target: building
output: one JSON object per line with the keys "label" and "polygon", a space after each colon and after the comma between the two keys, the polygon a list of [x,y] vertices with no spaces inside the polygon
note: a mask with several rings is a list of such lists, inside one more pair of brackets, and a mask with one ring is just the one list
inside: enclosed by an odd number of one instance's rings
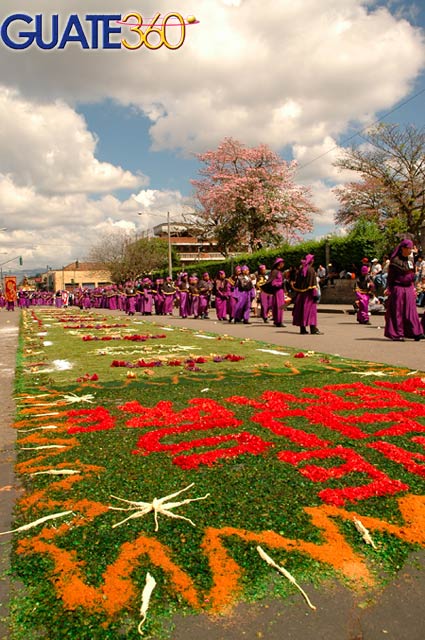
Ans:
{"label": "building", "polygon": [[168,222],[154,226],[147,234],[152,237],[164,239],[169,241],[171,245],[179,256],[182,266],[189,265],[200,261],[215,260],[219,261],[223,259],[223,254],[217,250],[217,243],[208,241],[204,241],[193,236],[188,225],[180,223],[173,223],[168,226]]}
{"label": "building", "polygon": [[66,290],[71,291],[78,288],[86,288],[91,289],[112,284],[110,272],[100,263],[82,262],[77,260],[59,269],[49,269],[44,273],[40,274],[37,284],[41,288],[50,291]]}

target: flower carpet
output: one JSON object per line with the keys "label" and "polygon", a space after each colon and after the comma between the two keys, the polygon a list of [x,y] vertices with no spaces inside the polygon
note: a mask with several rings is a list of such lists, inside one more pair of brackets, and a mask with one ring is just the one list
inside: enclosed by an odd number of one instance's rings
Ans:
{"label": "flower carpet", "polygon": [[23,312],[16,384],[17,471],[23,487],[14,515],[12,572],[25,586],[12,604],[13,640],[34,638],[94,640],[166,637],[174,614],[225,616],[237,602],[297,594],[295,582],[304,586],[313,607],[315,591],[334,578],[358,591],[374,588],[398,572],[410,552],[425,546],[425,373],[309,352],[281,349],[263,343],[169,327],[139,318],[119,319],[71,310],[40,309]]}

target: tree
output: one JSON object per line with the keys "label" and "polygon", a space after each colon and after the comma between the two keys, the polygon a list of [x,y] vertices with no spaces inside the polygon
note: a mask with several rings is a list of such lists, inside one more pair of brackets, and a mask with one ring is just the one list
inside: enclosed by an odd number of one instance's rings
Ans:
{"label": "tree", "polygon": [[387,236],[408,233],[419,243],[422,228],[425,223],[425,128],[418,130],[411,124],[402,129],[397,124],[380,124],[370,130],[365,137],[367,145],[346,150],[343,156],[335,162],[335,166],[357,172],[361,179],[357,182],[351,182],[344,186],[334,189],[341,206],[336,216],[336,221],[349,227],[354,225],[361,217],[375,222]]}
{"label": "tree", "polygon": [[[157,238],[141,238],[132,240],[125,231],[117,231],[116,233],[103,236],[99,242],[90,251],[90,259],[102,263],[110,270],[112,282],[120,283],[130,280],[134,280],[153,271],[160,271],[166,268],[168,263],[168,241]],[[176,261],[176,256],[174,256],[174,264]]]}
{"label": "tree", "polygon": [[250,148],[231,138],[225,138],[216,150],[196,155],[205,166],[198,171],[203,178],[199,180],[192,180],[196,205],[193,223],[200,235],[207,239],[216,241],[223,254],[227,256],[230,251],[249,248],[251,251],[266,243],[272,245],[278,241],[295,239],[312,228],[311,214],[316,211],[309,198],[309,190],[294,183],[295,163],[289,165],[265,145]]}

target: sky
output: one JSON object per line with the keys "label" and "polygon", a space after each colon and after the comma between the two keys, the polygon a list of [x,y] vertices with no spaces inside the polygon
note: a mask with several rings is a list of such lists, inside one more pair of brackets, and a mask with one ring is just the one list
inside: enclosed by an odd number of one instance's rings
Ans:
{"label": "sky", "polygon": [[[173,221],[191,208],[192,184],[202,166],[195,155],[216,148],[225,137],[232,137],[249,146],[267,144],[285,160],[297,160],[296,181],[309,187],[317,209],[311,238],[345,231],[333,223],[337,204],[332,188],[353,179],[349,172],[341,172],[332,165],[346,146],[363,141],[357,134],[376,121],[425,126],[425,11],[422,0],[295,0],[89,0],[1,0],[0,15],[0,263],[4,272],[21,274],[34,269],[58,268],[85,257],[104,235],[124,228],[132,238],[166,219],[168,210]],[[141,13],[146,25],[157,13],[160,27],[166,14],[173,13],[197,22],[185,25],[185,38],[180,48],[127,48],[119,43],[122,39],[134,46],[141,38],[122,20],[128,13]],[[182,31],[172,16],[163,31],[170,46],[176,45]],[[158,41],[153,34],[147,41],[154,47]],[[52,43],[52,48],[40,48],[43,43]],[[32,37],[38,24],[39,39]],[[99,15],[116,16],[107,21]]]}

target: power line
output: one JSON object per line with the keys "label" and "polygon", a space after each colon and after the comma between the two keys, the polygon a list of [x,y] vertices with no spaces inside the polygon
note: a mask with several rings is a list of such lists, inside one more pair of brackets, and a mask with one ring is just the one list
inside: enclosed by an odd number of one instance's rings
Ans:
{"label": "power line", "polygon": [[369,129],[377,124],[381,122],[387,117],[400,109],[410,102],[412,101],[425,92],[425,87],[419,91],[415,94],[398,105],[384,114],[379,118],[370,124],[352,134],[352,135],[342,140],[340,144],[336,145],[302,165],[300,165],[297,169],[298,172],[318,160],[344,145],[355,137],[360,136]]}

